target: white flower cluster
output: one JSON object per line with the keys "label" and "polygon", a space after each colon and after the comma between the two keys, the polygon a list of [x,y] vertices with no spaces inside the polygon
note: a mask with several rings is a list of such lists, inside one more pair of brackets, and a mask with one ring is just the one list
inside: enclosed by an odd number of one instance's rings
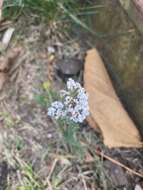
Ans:
{"label": "white flower cluster", "polygon": [[64,117],[65,115],[64,116],[65,112],[63,111],[64,105],[61,103],[63,102],[57,101],[56,101],[52,103],[50,108],[48,108],[48,115],[52,117],[55,117],[55,119],[59,119],[60,117]]}
{"label": "white flower cluster", "polygon": [[81,122],[89,115],[88,98],[84,88],[82,88],[80,84],[72,79],[69,79],[67,82],[67,90],[62,90],[60,91],[61,101],[56,101],[51,104],[51,107],[48,108],[48,115],[55,118],[56,119],[62,119],[67,118],[76,123]]}

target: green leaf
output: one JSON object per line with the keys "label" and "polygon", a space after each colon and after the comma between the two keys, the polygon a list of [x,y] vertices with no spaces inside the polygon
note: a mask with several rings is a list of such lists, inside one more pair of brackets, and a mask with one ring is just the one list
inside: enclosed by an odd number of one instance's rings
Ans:
{"label": "green leaf", "polygon": [[34,99],[38,102],[36,103],[38,103],[43,106],[47,106],[48,102],[48,99],[43,95],[35,95]]}
{"label": "green leaf", "polygon": [[64,130],[63,134],[65,142],[70,146],[71,150],[79,155],[81,159],[84,157],[84,149],[81,144],[77,137],[78,129],[77,124],[76,126],[72,125],[74,126],[66,126],[68,127]]}

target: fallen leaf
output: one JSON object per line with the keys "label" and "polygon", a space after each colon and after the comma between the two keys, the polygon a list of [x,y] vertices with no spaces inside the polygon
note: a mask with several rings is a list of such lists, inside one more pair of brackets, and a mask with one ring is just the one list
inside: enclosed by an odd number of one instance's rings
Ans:
{"label": "fallen leaf", "polygon": [[143,144],[140,139],[141,139],[138,131],[135,125],[123,107],[123,106],[116,94],[103,62],[100,57],[98,52],[96,49],[92,49],[87,52],[86,61],[85,59],[84,81],[84,86],[86,90],[89,95],[89,103],[90,111],[91,115],[95,122],[95,124],[91,126],[93,127],[93,128],[98,125],[102,132],[105,145],[106,145],[111,148],[114,147],[142,147],[143,145]]}

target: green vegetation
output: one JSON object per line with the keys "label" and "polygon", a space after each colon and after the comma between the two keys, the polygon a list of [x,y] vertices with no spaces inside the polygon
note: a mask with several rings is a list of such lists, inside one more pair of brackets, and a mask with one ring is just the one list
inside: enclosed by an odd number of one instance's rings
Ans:
{"label": "green vegetation", "polygon": [[84,3],[79,0],[41,0],[6,0],[4,1],[3,12],[3,17],[5,18],[12,19],[16,20],[20,15],[31,16],[38,18],[45,18],[46,21],[53,22],[62,22],[66,23],[68,22],[69,24],[73,23],[80,26],[90,32],[93,33],[93,32],[88,26],[88,24],[86,24],[85,18],[89,15],[98,13],[98,10],[103,7],[101,6],[93,6],[93,5],[90,0],[85,0]]}
{"label": "green vegetation", "polygon": [[[62,6],[70,12],[74,12],[74,14],[79,14],[83,15],[85,13],[90,14],[94,13],[94,8],[96,7],[91,7],[90,5],[90,1],[86,0],[84,4],[82,1],[82,6],[81,8],[80,0],[73,1],[73,0],[32,0],[5,0],[4,2],[4,6],[3,8],[5,17],[6,16],[13,16],[17,14],[15,13],[25,13],[29,11],[37,14],[37,17],[39,12],[40,16],[45,16],[49,18],[49,19],[53,19],[58,18],[58,20],[60,15],[62,19],[64,15],[64,11],[61,9],[61,5]],[[90,6],[86,7],[85,8],[85,4],[87,4]]]}
{"label": "green vegetation", "polygon": [[17,168],[21,170],[23,172],[24,178],[21,182],[22,184],[16,189],[19,190],[44,190],[44,188],[43,184],[40,183],[37,179],[37,178],[32,169],[32,167],[18,157],[15,157],[16,165],[17,163]]}
{"label": "green vegetation", "polygon": [[[59,130],[59,133],[62,133],[64,143],[65,143],[70,147],[68,147],[70,152],[74,153],[79,155],[81,159],[84,157],[84,149],[81,144],[77,136],[78,136],[79,128],[80,130],[79,124],[75,123],[76,122],[67,121],[63,119],[59,119],[57,120],[53,120],[54,124],[55,122],[57,126],[57,130]],[[35,98],[35,99],[39,104],[47,109],[47,105],[49,105],[54,101],[59,100],[59,94],[51,87],[49,82],[47,81],[48,82],[44,82],[42,86],[42,90],[41,94],[36,95]]]}

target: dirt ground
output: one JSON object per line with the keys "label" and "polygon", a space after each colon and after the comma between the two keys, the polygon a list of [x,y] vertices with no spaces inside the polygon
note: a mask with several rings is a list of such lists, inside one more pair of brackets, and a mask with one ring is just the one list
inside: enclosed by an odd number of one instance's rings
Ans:
{"label": "dirt ground", "polygon": [[[53,79],[52,87],[58,90],[65,86],[63,79],[53,68],[56,62],[59,58],[65,60],[67,57],[71,59],[78,58],[84,61],[84,57],[87,47],[81,45],[77,38],[71,39],[66,32],[58,32],[58,26],[43,24],[37,21],[33,18],[29,19],[21,18],[18,22],[14,24],[15,30],[14,36],[8,49],[10,51],[17,47],[21,47],[22,51],[9,72],[8,79],[3,89],[0,94],[0,146],[1,155],[0,164],[0,190],[21,190],[19,186],[29,181],[36,186],[30,189],[39,190],[43,189],[48,190],[110,190],[114,189],[121,190],[134,190],[136,185],[143,186],[143,180],[139,177],[100,156],[94,154],[94,148],[101,150],[105,154],[121,162],[132,169],[141,173],[143,172],[143,159],[142,161],[143,150],[131,149],[115,149],[110,150],[103,145],[101,135],[97,132],[93,131],[86,123],[81,127],[79,134],[79,139],[87,146],[92,143],[93,147],[88,148],[89,152],[86,152],[86,157],[83,161],[76,155],[71,153],[58,131],[57,126],[47,117],[47,109],[38,104],[34,97],[42,91],[42,83],[50,79]],[[78,74],[71,76],[82,82],[82,70]]]}

